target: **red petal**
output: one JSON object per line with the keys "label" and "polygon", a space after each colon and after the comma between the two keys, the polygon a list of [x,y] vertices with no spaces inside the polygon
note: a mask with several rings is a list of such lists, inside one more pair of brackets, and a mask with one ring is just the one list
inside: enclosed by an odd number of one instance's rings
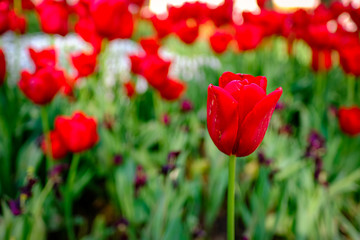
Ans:
{"label": "red petal", "polygon": [[241,80],[241,79],[238,74],[237,74],[230,72],[225,72],[220,76],[219,81],[219,87],[224,88],[225,88],[226,85],[230,82],[234,80]]}
{"label": "red petal", "polygon": [[207,125],[210,136],[213,141],[220,151],[231,156],[233,147],[235,143],[236,138],[238,129],[238,116],[237,109],[238,103],[228,92],[221,88],[210,84],[208,88],[207,111]]}
{"label": "red petal", "polygon": [[236,155],[239,157],[248,155],[255,151],[262,141],[264,137],[277,102],[280,98],[282,93],[282,89],[278,88],[273,92],[268,95],[260,101],[246,117],[241,125],[240,129],[238,145]]}

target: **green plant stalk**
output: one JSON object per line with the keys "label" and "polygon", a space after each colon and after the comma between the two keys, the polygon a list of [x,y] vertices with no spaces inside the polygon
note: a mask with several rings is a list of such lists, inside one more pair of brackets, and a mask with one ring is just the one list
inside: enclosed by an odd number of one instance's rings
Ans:
{"label": "green plant stalk", "polygon": [[347,92],[347,104],[350,105],[354,104],[354,100],[355,84],[355,77],[353,75],[349,75],[348,77]]}
{"label": "green plant stalk", "polygon": [[67,180],[65,198],[65,218],[68,237],[69,240],[74,240],[76,239],[74,229],[73,230],[72,207],[73,195],[72,193],[74,182],[75,181],[77,168],[80,160],[80,155],[78,154],[74,154],[73,157],[70,167]]}
{"label": "green plant stalk", "polygon": [[48,115],[47,111],[46,106],[42,106],[41,109],[41,117],[43,130],[45,139],[46,151],[46,169],[49,170],[53,162],[52,151],[50,136],[50,130],[48,122]]}
{"label": "green plant stalk", "polygon": [[235,181],[236,161],[236,157],[235,155],[231,155],[229,159],[229,166],[228,171],[229,169],[228,182],[228,186],[227,207],[227,239],[230,240],[234,240],[235,238],[235,218],[234,214],[235,210]]}

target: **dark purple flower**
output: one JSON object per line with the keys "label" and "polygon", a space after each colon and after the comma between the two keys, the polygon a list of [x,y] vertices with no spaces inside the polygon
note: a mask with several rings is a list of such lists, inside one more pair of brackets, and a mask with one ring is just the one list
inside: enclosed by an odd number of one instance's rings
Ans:
{"label": "dark purple flower", "polygon": [[172,162],[175,161],[180,154],[182,152],[178,151],[173,151],[169,153],[167,159],[168,162]]}
{"label": "dark purple flower", "polygon": [[261,165],[269,166],[272,162],[272,160],[267,158],[266,157],[264,153],[260,151],[259,150],[258,156],[258,160]]}
{"label": "dark purple flower", "polygon": [[162,166],[161,170],[161,174],[166,175],[171,172],[171,171],[175,169],[176,166],[173,164],[167,164],[163,166]]}
{"label": "dark purple flower", "polygon": [[137,191],[146,184],[147,180],[147,177],[144,171],[142,166],[138,165],[140,166],[137,166],[135,178],[135,187],[136,191]]}
{"label": "dark purple flower", "polygon": [[11,211],[13,214],[13,215],[17,216],[21,214],[22,212],[20,204],[20,199],[18,198],[14,200],[10,200],[9,203],[9,207]]}
{"label": "dark purple flower", "polygon": [[275,110],[281,111],[282,110],[285,108],[285,104],[281,102],[277,102],[276,107],[275,105]]}
{"label": "dark purple flower", "polygon": [[324,153],[325,145],[325,140],[320,134],[315,131],[312,131],[309,136],[308,141],[308,145],[306,150],[305,157],[314,159],[317,157],[318,157]]}
{"label": "dark purple flower", "polygon": [[116,154],[113,159],[113,161],[115,165],[119,165],[123,163],[123,156],[120,154]]}
{"label": "dark purple flower", "polygon": [[193,105],[191,101],[187,99],[186,99],[182,101],[181,104],[181,111],[185,113],[188,112],[189,112],[193,109]]}
{"label": "dark purple flower", "polygon": [[22,192],[20,193],[26,195],[26,197],[31,197],[32,195],[32,190],[33,186],[37,181],[37,180],[33,178],[29,178],[27,184],[19,190]]}
{"label": "dark purple flower", "polygon": [[164,114],[162,117],[162,122],[167,126],[170,124],[171,120],[170,116],[168,114]]}

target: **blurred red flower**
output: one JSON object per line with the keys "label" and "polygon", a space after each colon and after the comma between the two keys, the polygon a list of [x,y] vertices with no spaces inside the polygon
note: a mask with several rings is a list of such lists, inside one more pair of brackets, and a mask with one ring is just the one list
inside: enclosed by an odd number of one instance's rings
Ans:
{"label": "blurred red flower", "polygon": [[[59,159],[63,158],[67,155],[68,151],[65,145],[62,141],[59,134],[55,131],[51,131],[50,134],[51,153],[53,158],[55,159]],[[41,143],[41,148],[44,154],[47,154],[47,148],[45,139],[44,137]]]}
{"label": "blurred red flower", "polygon": [[10,22],[9,17],[9,3],[6,1],[1,1],[0,4],[0,34],[2,34],[8,30],[9,30],[9,26]]}
{"label": "blurred red flower", "polygon": [[251,24],[241,24],[243,25],[236,26],[236,30],[235,39],[237,41],[239,49],[242,50],[250,50],[254,49],[261,43],[263,36],[262,28],[258,26]]}
{"label": "blurred red flower", "polygon": [[15,11],[10,11],[9,14],[10,25],[10,29],[15,32],[20,34],[24,34],[26,31],[27,26],[27,22],[24,16],[16,14]]}
{"label": "blurred red flower", "polygon": [[98,141],[97,124],[95,119],[91,117],[87,117],[84,113],[80,112],[74,112],[71,117],[62,116],[58,116],[55,120],[55,129],[59,134],[62,141],[70,152],[75,153],[82,152],[87,150],[94,146]]}
{"label": "blurred red flower", "polygon": [[155,15],[150,18],[150,19],[157,34],[157,37],[161,39],[165,37],[171,33],[172,31],[172,23],[170,19],[168,17],[164,18],[159,17]]}
{"label": "blurred red flower", "polygon": [[33,48],[29,48],[29,52],[30,56],[34,63],[36,68],[36,70],[47,67],[55,67],[56,63],[56,52],[54,48],[49,48],[38,51],[34,50]]}
{"label": "blurred red flower", "polygon": [[4,83],[6,74],[6,61],[5,56],[2,49],[0,49],[0,88],[3,83]]}
{"label": "blurred red flower", "polygon": [[158,51],[160,47],[160,43],[159,43],[158,39],[157,39],[153,37],[149,37],[147,38],[143,38],[140,40],[140,44],[143,49],[147,55],[157,55]]}
{"label": "blurred red flower", "polygon": [[164,84],[159,88],[158,89],[162,98],[169,101],[173,101],[176,100],[181,97],[185,90],[186,90],[186,84],[178,80],[168,78]]}
{"label": "blurred red flower", "polygon": [[280,87],[270,94],[266,95],[267,80],[265,77],[256,77],[244,74],[236,74],[229,72],[225,72],[219,79],[219,87],[210,84],[208,88],[207,111],[207,125],[210,136],[219,150],[228,155],[235,155],[239,157],[248,155],[255,151],[262,141],[264,137],[277,102],[282,94],[282,90]]}
{"label": "blurred red flower", "polygon": [[39,70],[32,74],[27,71],[22,71],[20,81],[17,83],[22,92],[34,103],[40,105],[44,105],[49,103],[54,97],[60,89],[65,84],[65,79],[64,72],[51,67],[46,67]]}
{"label": "blurred red flower", "polygon": [[209,38],[210,44],[213,50],[217,53],[223,53],[227,48],[230,42],[233,38],[233,36],[229,33],[227,31],[221,30],[216,30],[214,34]]}
{"label": "blurred red flower", "polygon": [[73,65],[77,71],[77,75],[76,78],[79,78],[88,76],[94,73],[97,63],[97,55],[95,52],[90,54],[84,53],[79,53],[71,55],[71,60]]}
{"label": "blurred red flower", "polygon": [[86,18],[80,18],[80,20],[76,23],[75,28],[75,32],[82,38],[93,46],[93,50],[96,52],[100,52],[103,39],[96,31],[94,22],[93,22],[92,18],[88,17],[84,17]]}
{"label": "blurred red flower", "polygon": [[331,50],[326,49],[324,50],[319,50],[315,48],[312,48],[312,61],[311,66],[314,71],[326,71],[332,68],[332,63]]}
{"label": "blurred red flower", "polygon": [[225,0],[223,3],[215,8],[211,9],[209,9],[209,17],[214,23],[217,27],[228,24],[232,24],[233,22],[232,16],[233,14],[233,9],[234,1],[232,0]]}
{"label": "blurred red flower", "polygon": [[68,33],[69,29],[69,25],[68,18],[70,10],[66,2],[67,1],[62,0],[58,1],[59,0],[44,0],[38,5],[37,5],[36,9],[39,15],[40,23],[42,31],[49,34],[58,34],[64,36]]}
{"label": "blurred red flower", "polygon": [[356,76],[360,76],[360,64],[359,66],[360,58],[360,45],[350,47],[346,47],[342,49],[341,48],[339,52],[340,58],[340,62],[342,66],[342,67],[346,73],[355,75]]}
{"label": "blurred red flower", "polygon": [[181,21],[174,26],[174,31],[176,34],[184,43],[189,44],[193,43],[195,41],[199,34],[199,25],[194,18],[190,18],[189,19]]}
{"label": "blurred red flower", "polygon": [[90,8],[92,17],[93,18],[96,30],[100,36],[110,39],[110,40],[118,38],[130,38],[133,32],[134,24],[132,15],[128,9],[128,3],[124,0],[99,0],[97,1],[93,1]]}
{"label": "blurred red flower", "polygon": [[166,82],[171,62],[163,60],[163,59],[156,55],[150,55],[152,56],[147,56],[141,65],[141,70],[142,74],[146,79],[150,85],[156,88],[162,87],[162,85]]}
{"label": "blurred red flower", "polygon": [[360,108],[356,106],[355,106],[347,108],[348,107],[340,107],[338,114],[340,127],[343,132],[351,136],[355,136],[359,134],[360,134]]}
{"label": "blurred red flower", "polygon": [[127,81],[129,82],[124,83],[125,92],[128,97],[131,98],[135,95],[136,91],[135,90],[135,86],[133,82]]}

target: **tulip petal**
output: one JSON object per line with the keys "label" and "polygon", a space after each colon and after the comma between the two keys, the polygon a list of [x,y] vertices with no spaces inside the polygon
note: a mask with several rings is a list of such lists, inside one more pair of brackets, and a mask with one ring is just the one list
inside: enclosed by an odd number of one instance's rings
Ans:
{"label": "tulip petal", "polygon": [[240,127],[241,131],[239,134],[239,140],[237,143],[236,156],[240,157],[249,155],[259,146],[262,141],[264,137],[270,121],[272,115],[276,105],[282,94],[282,88],[278,88],[273,92],[268,95],[259,102],[255,106],[251,112],[247,115]]}
{"label": "tulip petal", "polygon": [[225,72],[220,76],[219,81],[219,87],[224,88],[225,88],[226,85],[230,82],[234,80],[242,80],[240,76],[239,78],[239,75],[231,72]]}
{"label": "tulip petal", "polygon": [[226,91],[220,87],[214,86],[211,83],[208,88],[207,111],[207,125],[210,136],[213,141],[220,151],[231,156],[233,147],[235,143],[236,138],[238,129],[238,115],[237,110],[238,104],[236,100]]}

